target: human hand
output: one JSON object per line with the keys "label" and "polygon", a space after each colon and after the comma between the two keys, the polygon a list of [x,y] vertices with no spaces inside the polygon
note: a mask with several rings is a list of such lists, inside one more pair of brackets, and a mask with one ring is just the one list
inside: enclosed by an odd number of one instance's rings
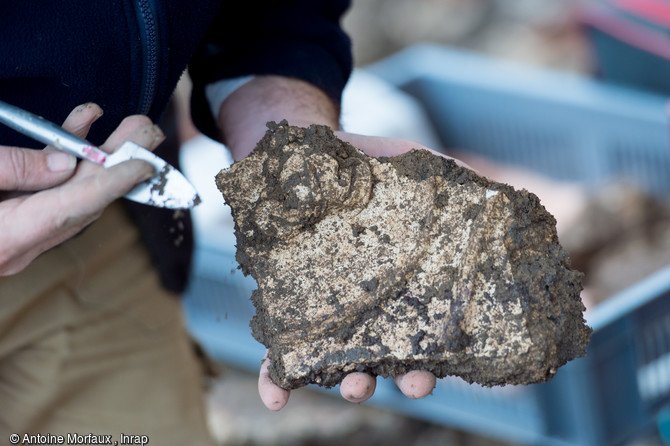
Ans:
{"label": "human hand", "polygon": [[[155,175],[153,167],[144,161],[131,160],[106,168],[84,160],[78,164],[73,156],[48,147],[42,151],[4,146],[0,147],[0,277],[18,273],[31,263],[38,255],[72,237],[98,218],[110,203],[126,194],[137,184]],[[124,142],[130,140],[150,150],[156,148],[164,138],[162,132],[146,116],[132,116],[125,119],[100,148],[111,154]],[[94,121],[103,114],[97,105],[88,103],[75,108],[64,122],[63,127],[81,137],[85,137]]]}

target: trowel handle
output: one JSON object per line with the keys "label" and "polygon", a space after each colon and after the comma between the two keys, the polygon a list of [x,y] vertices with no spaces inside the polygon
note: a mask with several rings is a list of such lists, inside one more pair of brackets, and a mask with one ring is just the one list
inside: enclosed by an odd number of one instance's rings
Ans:
{"label": "trowel handle", "polygon": [[80,158],[86,159],[95,163],[102,165],[105,161],[107,154],[84,139],[80,138],[57,125],[39,116],[0,100],[0,122],[13,129],[31,138],[54,147],[57,149],[68,152]]}

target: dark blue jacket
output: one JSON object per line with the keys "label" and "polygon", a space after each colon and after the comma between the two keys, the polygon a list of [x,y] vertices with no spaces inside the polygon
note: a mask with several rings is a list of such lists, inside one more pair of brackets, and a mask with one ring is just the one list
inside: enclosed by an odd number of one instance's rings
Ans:
{"label": "dark blue jacket", "polygon": [[[96,102],[106,112],[92,127],[88,140],[100,145],[126,115],[146,114],[159,123],[179,78],[188,65],[193,82],[192,111],[194,122],[204,132],[216,138],[216,129],[204,96],[204,85],[217,80],[249,74],[279,74],[303,79],[320,87],[337,103],[352,66],[349,40],[339,27],[339,20],[350,0],[256,0],[236,1],[214,0],[77,0],[60,1],[27,0],[6,0],[0,3],[0,99],[16,105],[60,123],[76,105],[86,102]],[[160,268],[165,286],[179,292],[186,282],[191,243],[175,246],[169,233],[174,224],[173,213],[134,204],[131,208]],[[0,144],[40,148],[38,144],[0,125]],[[160,146],[156,153],[177,165],[177,152]]]}

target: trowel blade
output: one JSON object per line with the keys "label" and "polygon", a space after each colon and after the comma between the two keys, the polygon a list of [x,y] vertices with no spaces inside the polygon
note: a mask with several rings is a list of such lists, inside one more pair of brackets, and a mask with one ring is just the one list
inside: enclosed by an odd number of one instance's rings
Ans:
{"label": "trowel blade", "polygon": [[182,209],[191,208],[200,203],[200,199],[193,185],[185,178],[183,174],[165,161],[148,150],[132,142],[125,142],[120,148],[106,158],[104,167],[109,167],[131,159],[140,159],[150,163],[156,170],[157,174],[148,180],[136,186],[124,198],[152,206],[173,209]]}

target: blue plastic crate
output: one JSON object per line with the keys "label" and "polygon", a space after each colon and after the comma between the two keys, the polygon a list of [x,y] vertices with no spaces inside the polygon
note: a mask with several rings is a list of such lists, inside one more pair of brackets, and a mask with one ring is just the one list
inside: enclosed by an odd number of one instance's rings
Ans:
{"label": "blue plastic crate", "polygon": [[[496,62],[483,57],[432,46],[420,46],[401,52],[368,69],[416,96],[426,108],[446,147],[461,147],[501,161],[533,168],[554,178],[576,180],[593,187],[613,177],[626,177],[658,196],[670,193],[670,167],[665,98],[601,84],[584,78]],[[670,267],[592,309],[586,319],[595,330],[586,356],[563,366],[551,382],[538,385],[489,388],[468,384],[457,378],[440,379],[433,396],[419,400],[406,400],[389,380],[380,380],[372,403],[419,418],[459,428],[511,442],[542,445],[615,445],[654,431],[658,413],[670,400]],[[254,279],[242,277],[234,261],[234,241],[230,234],[201,233],[197,243],[192,282],[183,302],[190,330],[215,358],[256,371],[265,348],[252,339],[248,324],[255,310],[248,298],[255,287]]]}
{"label": "blue plastic crate", "polygon": [[369,71],[410,93],[422,102],[446,147],[466,149],[493,159],[530,168],[553,178],[579,181],[593,187],[612,178],[628,178],[656,196],[670,194],[670,158],[665,97],[658,95],[606,84],[580,76],[539,69],[498,61],[475,54],[429,45],[421,45],[405,50],[370,67]]}

